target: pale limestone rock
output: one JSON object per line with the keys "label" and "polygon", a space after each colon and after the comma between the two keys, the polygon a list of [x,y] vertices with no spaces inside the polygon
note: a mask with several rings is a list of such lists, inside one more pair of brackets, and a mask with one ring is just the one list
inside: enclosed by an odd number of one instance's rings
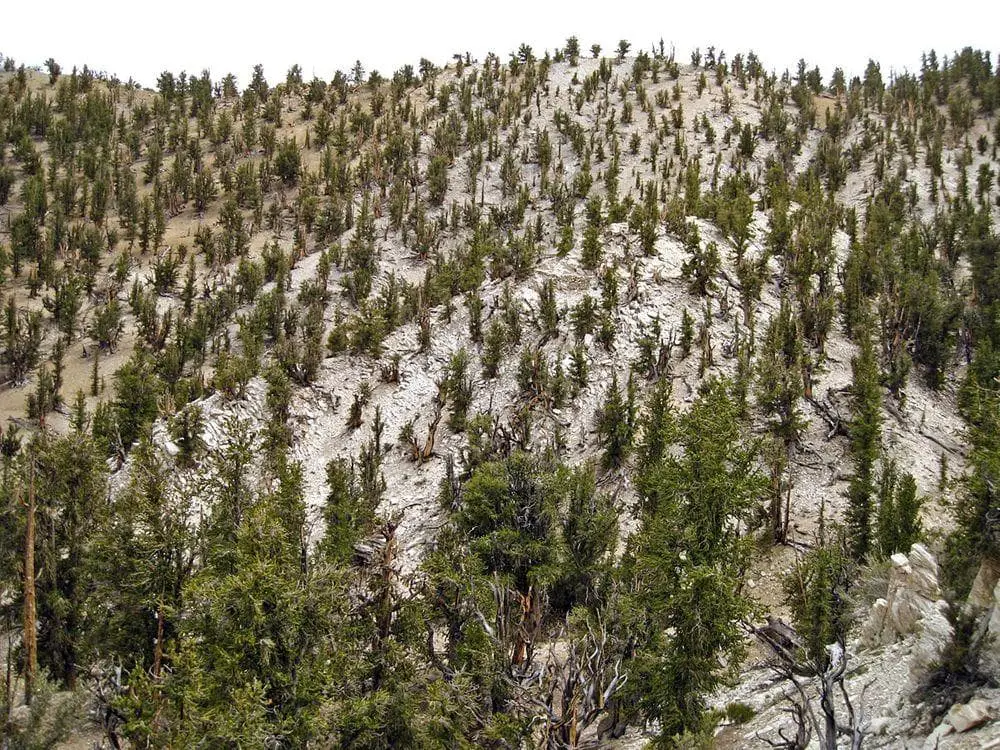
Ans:
{"label": "pale limestone rock", "polygon": [[869,724],[867,733],[874,736],[884,735],[891,724],[891,718],[883,716],[872,720]]}
{"label": "pale limestone rock", "polygon": [[918,680],[938,658],[953,636],[953,629],[947,617],[947,603],[940,599],[937,562],[922,544],[914,544],[908,556],[898,553],[892,556],[886,599],[877,600],[862,630],[862,640],[869,646],[889,645],[906,636],[915,635],[911,665],[911,680]]}
{"label": "pale limestone rock", "polygon": [[1000,580],[1000,561],[984,560],[981,565],[974,581],[966,603],[966,611],[980,611],[992,608],[995,602],[995,589]]}
{"label": "pale limestone rock", "polygon": [[944,650],[951,641],[953,636],[953,628],[947,617],[948,604],[942,600],[932,602],[932,608],[924,612],[920,626],[920,634],[913,648],[910,666],[911,679],[916,680],[926,673],[931,666],[938,661]]}
{"label": "pale limestone rock", "polygon": [[992,718],[992,712],[988,703],[983,700],[977,699],[965,704],[955,704],[948,712],[945,721],[953,727],[957,733],[962,733],[978,727],[984,724]]}
{"label": "pale limestone rock", "polygon": [[954,732],[954,727],[946,721],[942,721],[925,739],[923,745],[923,750],[938,750],[941,739],[946,736]]}
{"label": "pale limestone rock", "polygon": [[921,543],[913,544],[907,559],[910,565],[912,578],[910,586],[914,591],[931,600],[937,600],[941,598],[941,593],[939,585],[938,568],[936,561],[929,551]]}
{"label": "pale limestone rock", "polygon": [[874,603],[868,618],[862,626],[861,639],[864,644],[870,646],[877,646],[882,644],[882,633],[884,629],[888,604],[886,598],[879,598]]}
{"label": "pale limestone rock", "polygon": [[980,567],[967,600],[963,608],[966,615],[976,615],[981,617],[980,637],[985,639],[980,657],[980,668],[995,679],[1000,680],[1000,562],[985,560]]}

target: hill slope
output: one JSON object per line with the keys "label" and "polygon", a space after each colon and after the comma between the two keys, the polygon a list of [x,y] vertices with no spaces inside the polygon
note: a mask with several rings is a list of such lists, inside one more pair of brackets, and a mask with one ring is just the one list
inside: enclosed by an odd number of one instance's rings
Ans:
{"label": "hill slope", "polygon": [[[280,561],[285,545],[301,547],[300,587],[318,570],[339,570],[347,621],[374,624],[378,634],[338,657],[354,665],[381,653],[391,641],[393,657],[357,679],[363,686],[352,705],[319,689],[307,698],[277,683],[286,657],[273,657],[259,644],[276,638],[293,641],[309,629],[297,619],[312,603],[281,613],[293,634],[267,635],[270,620],[243,612],[254,661],[189,700],[200,705],[191,725],[139,727],[147,697],[141,687],[123,711],[124,731],[135,741],[184,742],[184,732],[235,733],[211,711],[218,701],[260,702],[228,692],[249,674],[272,675],[262,698],[279,708],[244,723],[245,737],[341,744],[358,729],[329,717],[337,712],[374,727],[386,682],[379,669],[398,675],[394,690],[424,682],[464,690],[456,674],[501,674],[510,692],[491,709],[451,717],[474,744],[496,735],[574,744],[621,733],[627,723],[676,720],[673,729],[696,730],[686,713],[626,710],[615,674],[632,669],[632,685],[653,686],[635,634],[604,633],[631,643],[589,678],[608,696],[587,704],[587,721],[566,707],[541,709],[572,689],[537,677],[568,669],[560,649],[629,602],[654,611],[658,593],[637,572],[659,548],[650,540],[658,501],[648,452],[656,393],[665,393],[677,421],[719,377],[738,421],[739,447],[753,448],[751,507],[716,520],[758,549],[732,548],[741,563],[732,584],[742,600],[790,618],[782,586],[803,551],[828,542],[827,525],[845,518],[857,544],[856,492],[867,492],[874,559],[891,553],[880,535],[878,482],[895,469],[913,475],[924,533],[935,539],[954,528],[950,507],[970,453],[965,424],[957,406],[968,363],[993,335],[982,311],[989,310],[995,240],[998,80],[987,58],[969,50],[942,66],[926,62],[921,78],[902,77],[885,85],[874,63],[862,82],[835,79],[828,89],[804,66],[796,79],[767,74],[753,55],[694,59],[687,66],[662,55],[570,60],[520,52],[503,66],[497,58],[400,72],[391,80],[302,82],[296,71],[272,89],[260,74],[241,95],[230,82],[164,75],[156,94],[81,75],[3,74],[7,384],[0,409],[27,432],[93,435],[89,450],[108,457],[109,506],[96,512],[79,552],[98,560],[149,532],[150,518],[184,518],[185,538],[169,538],[186,562],[167,567],[178,579],[167,607],[155,587],[130,592],[136,615],[167,629],[172,647],[195,654],[164,654],[159,636],[116,645],[109,651],[137,659],[157,680],[165,657],[178,674],[201,675],[219,656],[198,650],[218,637],[220,651],[238,649],[222,603],[255,601],[254,582],[271,581],[293,568],[261,572],[259,581],[233,581],[253,536],[292,524],[269,554]],[[516,513],[499,546],[485,552],[470,502],[490,470],[525,454],[541,457],[542,495],[562,499],[528,524],[543,525],[553,559],[518,548],[528,531]],[[46,583],[80,610],[64,658],[89,663],[126,626],[101,620],[99,598],[116,596],[100,563],[87,568],[88,593]],[[855,363],[867,335],[876,357],[879,423],[867,489],[861,476]],[[549,538],[606,502],[615,541],[604,539],[587,560],[585,594],[568,594],[554,569],[580,563],[573,537]],[[496,642],[494,672],[467,656],[471,610]],[[563,487],[563,472],[596,465],[587,513]],[[453,610],[435,601],[467,555],[473,568]],[[10,483],[7,541],[23,539],[25,521]],[[14,563],[4,575],[10,603],[20,603],[23,586]],[[151,511],[142,477],[166,470]],[[72,684],[74,670],[40,653],[55,678]],[[658,643],[668,620],[651,619],[639,630]],[[673,454],[694,455],[695,445],[670,431]],[[426,649],[406,617],[428,618]],[[125,533],[114,517],[153,512]],[[644,659],[670,654],[670,645],[651,645]],[[54,518],[70,507],[51,489]],[[414,726],[440,707],[420,703]],[[318,710],[317,725],[290,718]],[[533,562],[497,558],[515,549]]]}

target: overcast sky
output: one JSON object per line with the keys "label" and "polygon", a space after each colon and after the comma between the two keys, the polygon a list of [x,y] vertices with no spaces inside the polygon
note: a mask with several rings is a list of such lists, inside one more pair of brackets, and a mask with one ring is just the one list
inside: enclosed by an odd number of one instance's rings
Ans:
{"label": "overcast sky", "polygon": [[305,78],[315,75],[328,80],[336,69],[349,70],[358,58],[366,70],[376,69],[387,76],[407,62],[415,65],[422,56],[443,64],[455,53],[468,51],[479,60],[490,50],[504,59],[524,41],[538,53],[561,46],[568,35],[578,36],[585,51],[597,42],[610,51],[621,38],[647,50],[661,38],[686,63],[692,48],[713,45],[729,54],[753,49],[770,70],[794,70],[798,58],[820,67],[826,79],[836,64],[849,74],[861,73],[870,56],[881,62],[883,71],[919,69],[920,52],[933,48],[941,55],[969,45],[994,52],[1000,37],[1000,3],[995,0],[949,0],[935,3],[870,0],[834,0],[830,2],[730,2],[607,0],[601,3],[510,0],[479,2],[471,0],[280,2],[193,0],[90,0],[33,2],[8,0],[0,14],[0,54],[36,66],[52,55],[65,69],[85,64],[152,87],[160,70],[199,72],[207,67],[216,79],[231,71],[244,83],[255,63],[262,63],[269,81],[276,84],[294,62],[301,65]]}

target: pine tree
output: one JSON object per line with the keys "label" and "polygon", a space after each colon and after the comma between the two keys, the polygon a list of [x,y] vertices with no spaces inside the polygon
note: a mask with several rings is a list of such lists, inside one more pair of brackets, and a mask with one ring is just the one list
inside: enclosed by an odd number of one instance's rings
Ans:
{"label": "pine tree", "polygon": [[850,442],[854,471],[848,490],[847,526],[850,532],[849,542],[852,554],[856,560],[864,559],[873,549],[873,523],[875,519],[873,511],[875,491],[875,467],[881,453],[881,415],[882,393],[878,363],[876,356],[870,319],[865,319],[858,332],[859,354],[852,359],[852,368]]}
{"label": "pine tree", "polygon": [[[36,506],[34,452],[29,454],[28,485],[24,542],[22,642],[24,650],[24,699],[26,704],[31,705],[33,696],[38,666],[37,637],[37,605],[35,552],[36,540]],[[19,486],[16,496],[19,502],[21,495]]]}
{"label": "pine tree", "polygon": [[[745,441],[738,405],[728,396],[729,383],[715,379],[706,383],[697,401],[678,421],[675,434],[669,417],[660,417],[661,437],[650,439],[638,484],[644,515],[633,553],[634,599],[644,635],[626,692],[644,717],[660,722],[659,745],[668,746],[673,735],[701,729],[706,697],[724,678],[719,666],[721,656],[735,669],[745,645],[738,621],[749,614],[752,605],[739,593],[752,545],[745,531],[766,490],[766,479],[758,473],[756,449]],[[660,388],[651,413],[670,414],[663,405],[668,392]],[[681,451],[665,450],[664,443],[673,433]],[[650,423],[646,429],[653,433],[658,426]]]}
{"label": "pine tree", "polygon": [[783,297],[778,313],[769,321],[758,363],[757,394],[758,405],[769,421],[769,426],[773,434],[789,447],[796,443],[806,423],[798,405],[803,393],[802,364],[803,352],[801,333],[793,317],[790,301]]}
{"label": "pine tree", "polygon": [[169,658],[184,608],[183,590],[195,568],[196,553],[194,532],[189,523],[193,501],[173,480],[174,468],[164,454],[154,445],[147,431],[140,439],[134,451],[127,486],[113,498],[107,517],[95,539],[92,566],[94,586],[90,594],[89,608],[93,615],[88,636],[92,648],[117,659],[129,669],[148,670],[155,677],[159,677]]}
{"label": "pine tree", "polygon": [[894,461],[883,461],[879,485],[879,502],[876,527],[879,552],[886,557],[898,551],[906,553],[915,542],[919,541],[922,531],[920,517],[922,501],[917,492],[916,482],[911,474],[898,472]]}
{"label": "pine tree", "polygon": [[74,433],[59,437],[43,433],[32,449],[31,473],[39,511],[39,517],[35,556],[40,574],[37,579],[38,623],[38,662],[51,676],[71,689],[75,686],[79,666],[83,661],[82,641],[86,623],[86,594],[90,586],[88,569],[92,547],[91,542],[104,514],[103,502],[106,466],[92,440],[84,434]]}
{"label": "pine tree", "polygon": [[441,206],[444,200],[448,186],[448,167],[449,165],[447,156],[443,154],[437,154],[430,160],[427,171],[428,199],[431,204],[435,206]]}
{"label": "pine tree", "polygon": [[601,459],[601,466],[606,471],[620,468],[628,456],[633,441],[635,418],[635,406],[632,396],[631,377],[628,397],[621,392],[616,373],[614,376],[606,394],[604,403],[597,415],[597,429],[600,442],[604,449]]}
{"label": "pine tree", "polygon": [[804,656],[821,671],[827,659],[826,646],[845,639],[850,622],[848,591],[856,577],[856,571],[848,553],[846,540],[842,538],[833,541],[821,540],[820,544],[797,561],[794,570],[785,578],[784,587],[792,613],[794,629],[804,642]]}

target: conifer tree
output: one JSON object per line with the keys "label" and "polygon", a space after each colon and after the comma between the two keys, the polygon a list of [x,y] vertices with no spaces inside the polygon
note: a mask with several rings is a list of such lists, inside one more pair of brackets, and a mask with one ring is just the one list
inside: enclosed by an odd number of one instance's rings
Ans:
{"label": "conifer tree", "polygon": [[82,433],[72,433],[61,437],[44,433],[32,448],[34,466],[31,470],[39,511],[39,520],[35,555],[40,573],[37,580],[38,598],[38,664],[71,690],[76,684],[79,665],[83,662],[83,635],[85,631],[86,593],[89,587],[88,574],[92,538],[104,514],[103,504],[105,473],[104,461],[90,438]]}
{"label": "conifer tree", "polygon": [[850,443],[854,470],[848,490],[847,524],[850,534],[849,542],[852,554],[858,560],[864,559],[873,549],[873,533],[876,473],[875,467],[881,453],[881,415],[882,393],[878,363],[876,356],[870,319],[866,317],[858,331],[859,354],[852,359]]}
{"label": "conifer tree", "polygon": [[788,447],[796,443],[805,424],[798,402],[803,394],[802,363],[803,358],[801,333],[792,314],[791,304],[787,298],[783,298],[778,312],[769,322],[758,363],[757,400],[761,409],[768,418],[771,431]]}
{"label": "conifer tree", "polygon": [[628,455],[632,445],[636,420],[633,383],[630,376],[628,394],[623,394],[618,383],[617,374],[614,374],[603,404],[597,415],[597,428],[601,445],[605,448],[601,460],[601,466],[607,472],[621,467]]}
{"label": "conifer tree", "polygon": [[[735,668],[745,644],[737,622],[750,612],[750,603],[739,593],[750,550],[747,527],[764,493],[766,481],[757,471],[756,448],[745,441],[738,406],[728,395],[729,383],[715,379],[707,382],[689,412],[678,418],[676,434],[663,403],[668,391],[658,389],[653,410],[669,418],[662,427],[647,421],[645,428],[650,433],[638,485],[644,511],[642,526],[634,545],[635,607],[646,616],[642,643],[627,691],[645,718],[660,722],[658,745],[669,747],[674,735],[701,729],[706,697],[721,681],[720,656]],[[673,436],[681,451],[666,451],[663,443]]]}

